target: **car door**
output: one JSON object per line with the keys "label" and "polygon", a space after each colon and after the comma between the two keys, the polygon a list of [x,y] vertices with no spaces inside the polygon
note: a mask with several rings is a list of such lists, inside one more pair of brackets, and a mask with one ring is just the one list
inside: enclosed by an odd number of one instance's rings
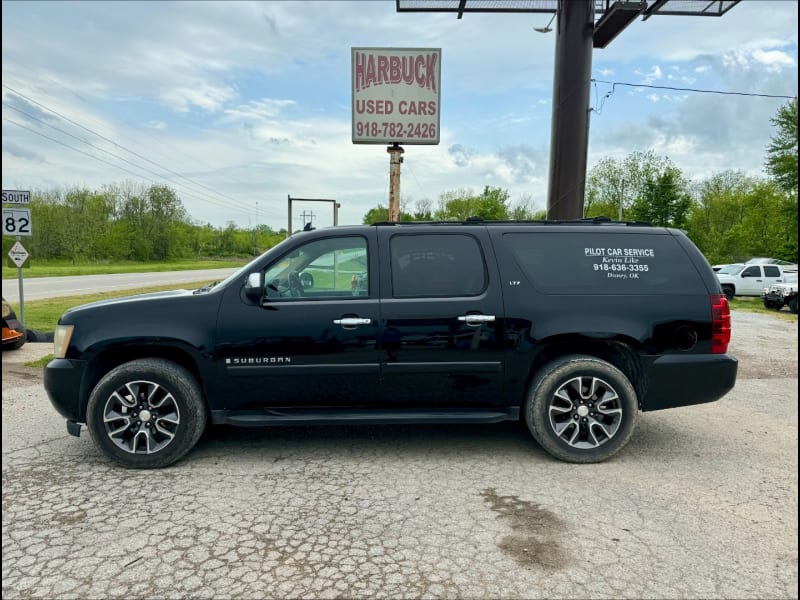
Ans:
{"label": "car door", "polygon": [[298,244],[263,268],[261,278],[264,291],[261,301],[250,303],[240,289],[229,289],[220,307],[215,354],[223,389],[215,397],[222,397],[225,406],[213,407],[218,410],[311,406],[332,407],[368,405],[375,400],[379,384],[379,366],[378,343],[379,309],[375,243],[374,235],[353,235],[331,234]]}
{"label": "car door", "polygon": [[466,232],[448,232],[429,228],[413,230],[385,227],[378,229],[381,252],[381,287],[381,398],[386,407],[474,407],[502,404],[503,332],[502,300],[496,265],[487,259],[488,235],[484,227],[477,226]]}

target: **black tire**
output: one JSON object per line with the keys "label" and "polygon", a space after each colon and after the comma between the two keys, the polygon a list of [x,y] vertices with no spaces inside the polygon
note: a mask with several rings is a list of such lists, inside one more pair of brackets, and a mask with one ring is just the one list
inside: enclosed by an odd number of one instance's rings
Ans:
{"label": "black tire", "polygon": [[766,300],[764,300],[763,303],[765,308],[778,311],[782,309],[782,304],[778,304],[778,303]]}
{"label": "black tire", "polygon": [[733,299],[735,295],[735,290],[733,286],[727,285],[723,285],[722,290],[727,300],[733,300]]}
{"label": "black tire", "polygon": [[790,309],[790,310],[793,314],[797,314],[798,312],[798,298],[799,297],[795,296],[788,301],[788,305]]}
{"label": "black tire", "polygon": [[638,417],[638,402],[637,395],[629,379],[618,369],[606,361],[587,355],[570,355],[556,359],[542,368],[532,381],[525,405],[525,421],[534,438],[549,454],[564,461],[576,463],[596,463],[607,459],[619,452],[629,441],[634,431]]}
{"label": "black tire", "polygon": [[96,446],[111,459],[128,468],[136,469],[159,468],[172,464],[193,448],[204,430],[207,420],[207,412],[201,388],[190,372],[175,363],[162,359],[146,358],[124,363],[107,373],[92,390],[87,407],[87,427]]}

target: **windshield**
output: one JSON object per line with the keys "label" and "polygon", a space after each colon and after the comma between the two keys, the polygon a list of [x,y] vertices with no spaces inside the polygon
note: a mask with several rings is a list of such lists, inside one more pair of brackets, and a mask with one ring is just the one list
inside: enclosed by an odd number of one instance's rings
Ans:
{"label": "windshield", "polygon": [[736,264],[734,265],[728,265],[722,268],[718,272],[718,274],[734,275],[739,273],[745,266],[740,264]]}

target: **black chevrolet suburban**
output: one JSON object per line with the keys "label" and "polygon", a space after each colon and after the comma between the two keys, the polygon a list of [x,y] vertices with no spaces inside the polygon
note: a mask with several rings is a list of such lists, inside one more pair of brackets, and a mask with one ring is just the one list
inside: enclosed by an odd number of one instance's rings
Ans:
{"label": "black chevrolet suburban", "polygon": [[597,219],[568,222],[388,223],[319,229],[293,235],[223,281],[197,289],[139,295],[75,307],[61,316],[55,336],[55,358],[45,367],[44,384],[50,399],[75,436],[85,422],[96,445],[111,458],[129,468],[164,467],[183,457],[195,444],[208,423],[244,426],[337,423],[487,423],[522,419],[538,443],[555,458],[584,464],[607,459],[624,447],[634,432],[638,413],[715,401],[734,387],[738,361],[726,353],[731,335],[729,307],[711,267],[691,241],[679,230]]}

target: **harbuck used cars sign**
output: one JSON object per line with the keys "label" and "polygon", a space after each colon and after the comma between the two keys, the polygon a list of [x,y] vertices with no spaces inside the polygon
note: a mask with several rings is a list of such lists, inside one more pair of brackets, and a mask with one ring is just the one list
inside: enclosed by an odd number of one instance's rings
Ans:
{"label": "harbuck used cars sign", "polygon": [[402,144],[439,144],[441,49],[375,48],[352,48],[352,143],[377,144],[397,143]]}

